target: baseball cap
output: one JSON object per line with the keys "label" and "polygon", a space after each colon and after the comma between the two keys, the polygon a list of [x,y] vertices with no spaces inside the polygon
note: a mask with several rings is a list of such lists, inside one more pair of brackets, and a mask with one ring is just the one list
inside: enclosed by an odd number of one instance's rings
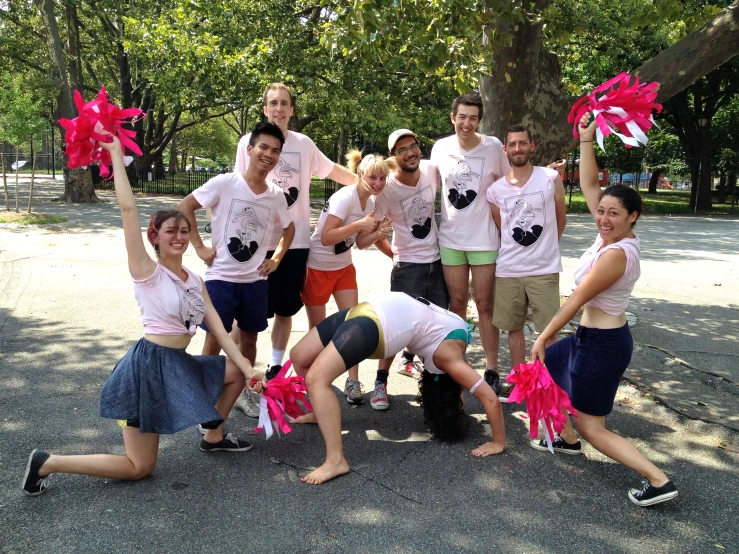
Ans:
{"label": "baseball cap", "polygon": [[397,141],[401,138],[405,136],[412,136],[417,139],[417,135],[408,129],[399,129],[394,131],[389,135],[388,140],[388,150],[392,151]]}

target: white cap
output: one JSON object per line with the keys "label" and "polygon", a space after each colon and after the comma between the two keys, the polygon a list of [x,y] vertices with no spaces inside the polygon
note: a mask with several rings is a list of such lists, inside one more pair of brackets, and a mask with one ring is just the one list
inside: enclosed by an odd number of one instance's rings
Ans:
{"label": "white cap", "polygon": [[417,139],[417,135],[408,129],[399,129],[394,131],[389,135],[388,140],[388,149],[391,153],[395,146],[396,142],[401,138],[405,136],[412,136]]}

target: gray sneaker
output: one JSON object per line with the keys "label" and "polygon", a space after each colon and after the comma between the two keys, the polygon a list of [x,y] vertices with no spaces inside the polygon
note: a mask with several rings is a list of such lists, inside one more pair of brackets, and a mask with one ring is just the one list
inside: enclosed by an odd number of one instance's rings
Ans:
{"label": "gray sneaker", "polygon": [[239,409],[245,413],[247,417],[258,418],[260,409],[260,396],[258,393],[251,391],[245,389],[235,402],[235,407]]}
{"label": "gray sneaker", "polygon": [[362,404],[364,400],[363,395],[364,393],[362,385],[358,380],[347,378],[345,385],[344,392],[346,399],[349,404],[356,405]]}

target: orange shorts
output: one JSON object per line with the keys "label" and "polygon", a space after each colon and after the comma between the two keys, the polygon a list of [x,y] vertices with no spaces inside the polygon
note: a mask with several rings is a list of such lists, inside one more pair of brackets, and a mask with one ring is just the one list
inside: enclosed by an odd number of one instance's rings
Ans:
{"label": "orange shorts", "polygon": [[301,295],[301,299],[304,304],[314,306],[325,305],[330,298],[333,292],[343,290],[357,290],[356,271],[354,264],[350,265],[339,270],[327,271],[318,270],[308,267],[305,281]]}

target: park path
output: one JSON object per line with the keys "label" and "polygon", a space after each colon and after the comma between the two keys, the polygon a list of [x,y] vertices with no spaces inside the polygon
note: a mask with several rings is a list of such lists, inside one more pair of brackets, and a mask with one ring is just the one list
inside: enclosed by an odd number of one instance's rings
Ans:
{"label": "park path", "polygon": [[[162,438],[161,459],[155,476],[141,483],[122,483],[55,475],[50,493],[39,499],[24,499],[17,488],[26,454],[35,445],[62,452],[121,451],[116,425],[96,417],[100,386],[116,361],[140,335],[140,318],[127,276],[119,212],[110,193],[99,193],[106,204],[77,206],[50,203],[60,186],[40,183],[37,210],[70,218],[68,222],[46,228],[0,225],[0,466],[0,512],[7,514],[0,532],[0,551],[146,551],[385,552],[569,552],[574,551],[652,552],[739,551],[738,455],[717,447],[723,441],[738,443],[736,430],[739,287],[735,243],[739,221],[726,219],[647,217],[638,223],[643,249],[642,278],[634,291],[635,341],[638,346],[626,377],[637,386],[622,385],[610,423],[614,430],[629,437],[678,482],[681,497],[675,502],[652,510],[637,510],[626,500],[626,489],[639,479],[585,445],[586,456],[569,459],[538,454],[528,448],[525,420],[519,406],[505,406],[509,450],[499,457],[476,461],[468,452],[490,432],[480,405],[467,395],[466,406],[476,421],[469,438],[454,446],[428,441],[411,380],[394,375],[390,377],[391,410],[382,414],[365,407],[342,409],[344,440],[353,473],[319,489],[300,485],[297,477],[320,462],[323,451],[315,428],[299,428],[284,439],[253,437],[255,449],[246,456],[206,456],[197,451],[195,435],[188,432]],[[573,215],[562,240],[565,270],[560,291],[567,295],[576,259],[595,237],[591,220]],[[362,296],[386,289],[391,262],[372,248],[354,253]],[[147,214],[176,202],[173,197],[138,197],[143,228]],[[229,421],[230,429],[244,436],[254,422],[237,412]],[[291,344],[305,333],[308,324],[302,312],[295,322]],[[359,375],[368,386],[373,380],[374,363],[364,362]],[[258,365],[265,365],[270,338],[260,336]],[[184,264],[202,272],[200,261],[189,251]],[[480,347],[473,344],[470,359],[482,370]],[[198,353],[204,335],[198,334],[189,351]]]}

